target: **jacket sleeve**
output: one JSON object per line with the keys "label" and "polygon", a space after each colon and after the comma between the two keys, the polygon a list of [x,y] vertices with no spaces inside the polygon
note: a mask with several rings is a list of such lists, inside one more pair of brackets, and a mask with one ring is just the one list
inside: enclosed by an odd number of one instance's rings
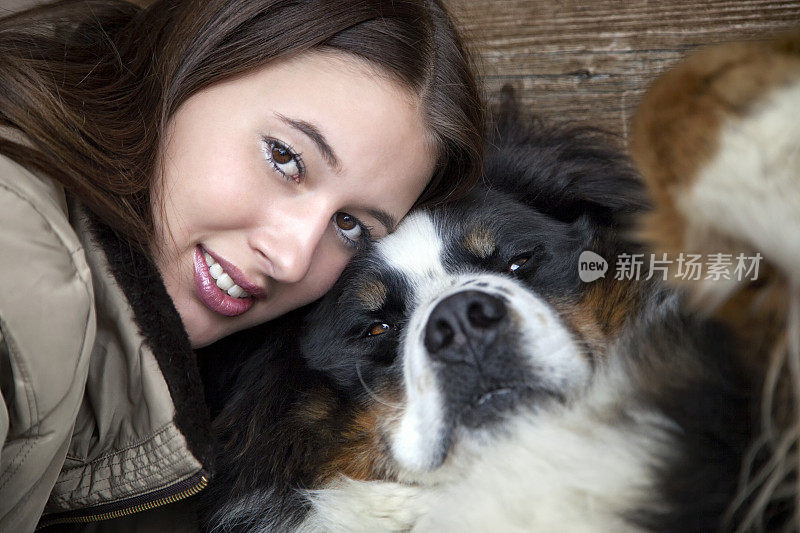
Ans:
{"label": "jacket sleeve", "polygon": [[39,519],[65,459],[83,394],[96,329],[91,277],[82,249],[69,224],[65,209],[54,188],[6,159],[0,157],[0,312],[0,475],[0,531],[33,531]]}

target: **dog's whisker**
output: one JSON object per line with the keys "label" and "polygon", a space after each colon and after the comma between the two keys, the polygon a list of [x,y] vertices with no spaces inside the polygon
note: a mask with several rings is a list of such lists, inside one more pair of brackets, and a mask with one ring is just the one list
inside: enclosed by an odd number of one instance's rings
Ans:
{"label": "dog's whisker", "polygon": [[369,396],[379,403],[388,407],[398,410],[402,408],[402,406],[398,404],[389,403],[381,398],[376,392],[372,391],[363,378],[360,367],[359,361],[357,361],[355,365],[357,375],[360,382],[362,386]]}

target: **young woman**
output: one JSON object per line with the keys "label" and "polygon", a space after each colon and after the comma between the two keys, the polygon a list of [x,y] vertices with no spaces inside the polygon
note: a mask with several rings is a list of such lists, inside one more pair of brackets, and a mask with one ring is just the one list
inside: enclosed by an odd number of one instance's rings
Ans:
{"label": "young woman", "polygon": [[95,522],[131,516],[138,529],[147,524],[162,530],[195,525],[183,516],[170,521],[171,505],[202,490],[214,473],[212,441],[193,349],[311,302],[331,286],[359,245],[388,234],[413,205],[440,202],[461,195],[476,179],[480,168],[482,113],[476,87],[456,32],[439,0],[162,0],[145,9],[115,0],[66,0],[0,18],[0,275],[4,281],[0,294],[0,531],[28,531],[38,524]]}

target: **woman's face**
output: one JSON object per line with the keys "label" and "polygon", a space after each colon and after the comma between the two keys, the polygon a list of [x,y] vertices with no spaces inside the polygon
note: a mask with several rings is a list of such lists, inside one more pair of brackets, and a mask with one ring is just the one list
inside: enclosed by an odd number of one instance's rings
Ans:
{"label": "woman's face", "polygon": [[202,347],[231,333],[268,320],[316,299],[330,288],[364,239],[384,237],[407,212],[427,184],[435,166],[435,153],[414,94],[386,77],[378,75],[364,61],[335,53],[312,52],[268,66],[252,74],[212,86],[187,99],[170,121],[161,154],[162,180],[157,180],[152,200],[158,236],[153,250],[167,289],[183,321],[193,347]]}

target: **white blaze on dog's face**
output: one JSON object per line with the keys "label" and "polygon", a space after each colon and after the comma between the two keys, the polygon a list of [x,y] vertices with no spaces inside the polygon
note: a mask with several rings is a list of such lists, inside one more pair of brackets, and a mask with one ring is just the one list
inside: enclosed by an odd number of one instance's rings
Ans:
{"label": "white blaze on dog's face", "polygon": [[[406,402],[398,424],[390,436],[391,453],[405,470],[428,471],[441,465],[455,439],[475,438],[519,407],[535,408],[535,403],[566,399],[577,389],[586,384],[591,373],[591,363],[580,351],[573,337],[552,308],[514,273],[527,260],[536,261],[523,254],[501,272],[478,269],[448,268],[447,249],[466,245],[479,254],[491,255],[497,245],[488,230],[472,228],[465,233],[443,231],[429,212],[418,212],[409,217],[398,230],[378,244],[377,253],[394,274],[401,277],[410,292],[407,296],[408,321],[400,337],[400,346]],[[455,236],[459,242],[444,242]]]}

